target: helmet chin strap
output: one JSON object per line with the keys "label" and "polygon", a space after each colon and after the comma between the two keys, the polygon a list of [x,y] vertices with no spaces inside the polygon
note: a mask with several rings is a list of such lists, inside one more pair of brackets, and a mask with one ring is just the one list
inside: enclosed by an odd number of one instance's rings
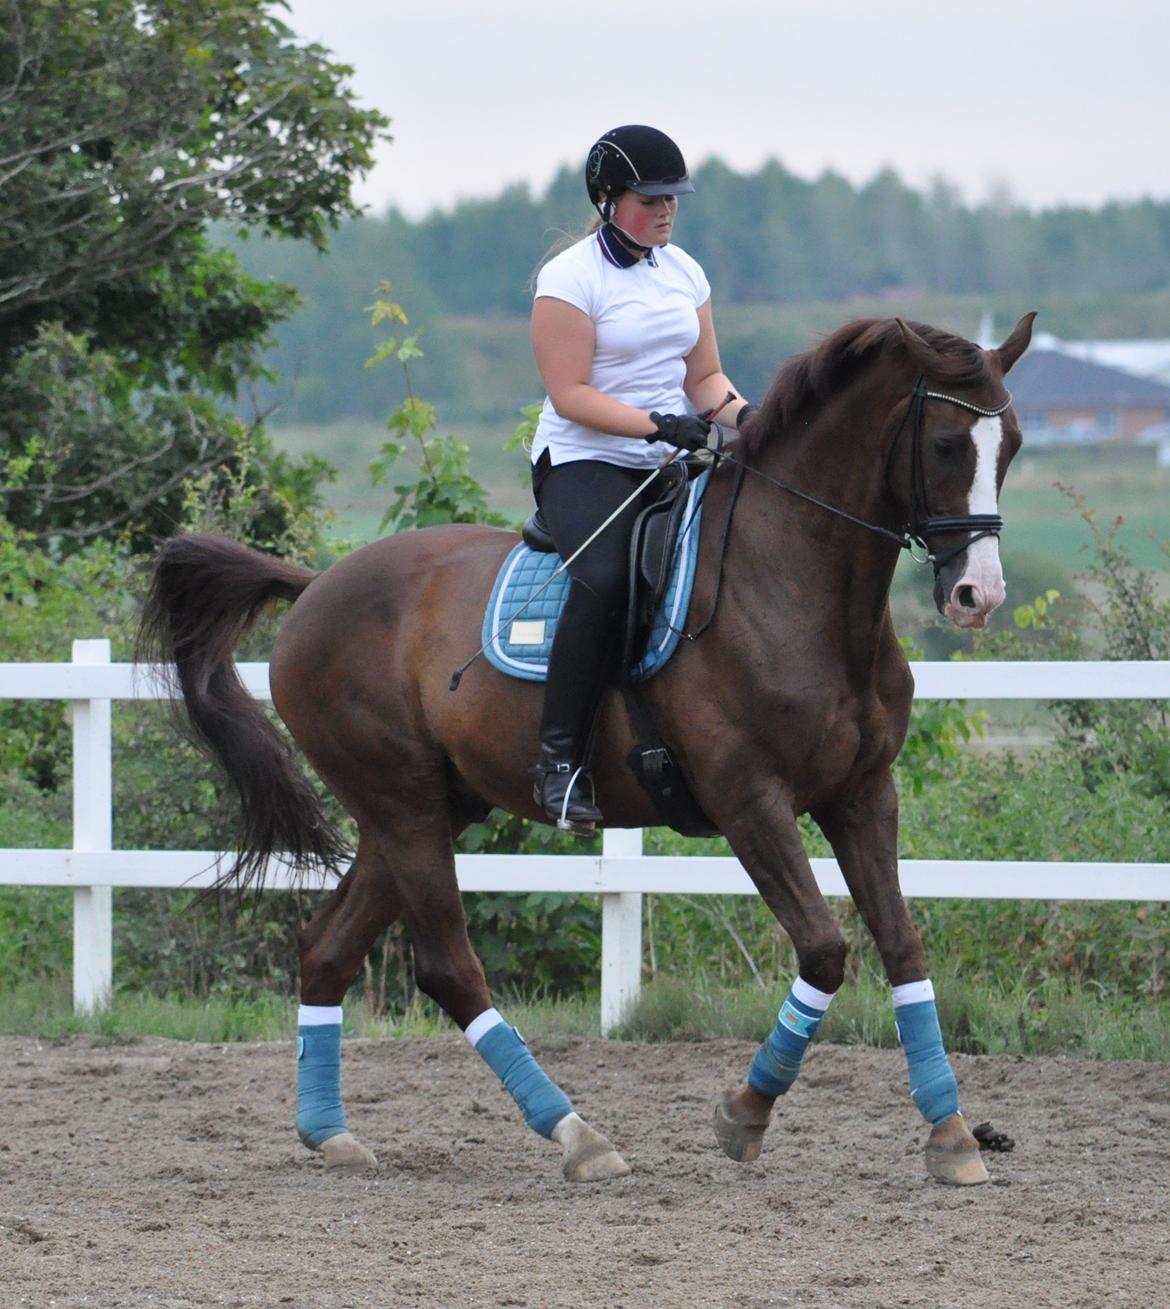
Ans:
{"label": "helmet chin strap", "polygon": [[623,228],[616,224],[612,216],[615,211],[615,205],[612,199],[607,198],[597,205],[598,211],[604,223],[617,234],[624,244],[643,255],[651,253],[656,247],[644,245],[638,242]]}
{"label": "helmet chin strap", "polygon": [[651,253],[656,247],[643,245],[638,242],[623,228],[610,219],[608,225],[619,237],[628,246],[644,255]]}

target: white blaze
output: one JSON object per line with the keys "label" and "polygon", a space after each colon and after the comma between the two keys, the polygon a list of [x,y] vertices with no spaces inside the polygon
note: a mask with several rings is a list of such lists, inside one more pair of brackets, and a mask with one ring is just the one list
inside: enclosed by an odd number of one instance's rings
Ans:
{"label": "white blaze", "polygon": [[[961,626],[983,626],[989,613],[1003,601],[1006,593],[997,536],[991,535],[974,542],[967,550],[965,568],[945,606],[946,616]],[[976,465],[969,498],[969,514],[994,514],[998,512],[997,481],[998,456],[1003,434],[1001,417],[982,417],[975,424],[971,432],[976,452]],[[968,595],[975,600],[974,606],[961,604],[958,597],[963,588],[969,588]]]}
{"label": "white blaze", "polygon": [[997,468],[999,448],[1002,440],[1002,417],[982,417],[977,420],[971,432],[976,451],[976,464],[969,502],[969,512],[973,514],[994,514],[998,512],[997,493]]}

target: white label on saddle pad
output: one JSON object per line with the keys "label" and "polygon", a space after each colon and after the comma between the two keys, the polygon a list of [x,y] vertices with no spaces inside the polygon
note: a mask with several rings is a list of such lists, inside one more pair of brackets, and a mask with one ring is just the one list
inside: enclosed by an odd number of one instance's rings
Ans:
{"label": "white label on saddle pad", "polygon": [[511,624],[509,644],[516,645],[527,645],[540,646],[544,644],[546,624],[545,620],[517,620]]}

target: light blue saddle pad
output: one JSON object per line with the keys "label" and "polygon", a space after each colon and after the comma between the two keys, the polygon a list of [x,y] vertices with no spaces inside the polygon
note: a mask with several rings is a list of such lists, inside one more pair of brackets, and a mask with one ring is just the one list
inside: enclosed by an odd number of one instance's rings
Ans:
{"label": "light blue saddle pad", "polygon": [[[482,637],[488,661],[505,674],[524,680],[544,681],[557,621],[567,596],[569,573],[552,576],[561,563],[560,555],[534,551],[520,542],[504,560],[485,611]],[[646,681],[668,661],[679,644],[692,590],[699,540],[703,492],[710,474],[707,470],[691,482],[674,549],[674,565],[666,592],[654,616],[644,653],[630,673],[633,681]]]}

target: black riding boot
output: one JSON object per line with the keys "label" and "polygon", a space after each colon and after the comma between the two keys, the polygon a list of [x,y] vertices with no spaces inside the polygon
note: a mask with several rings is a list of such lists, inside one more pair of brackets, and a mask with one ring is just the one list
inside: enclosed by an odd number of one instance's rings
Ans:
{"label": "black riding boot", "polygon": [[592,779],[586,767],[589,739],[605,677],[609,644],[606,614],[599,598],[581,583],[574,581],[557,625],[550,660],[540,732],[540,758],[532,772],[535,779],[534,798],[557,828],[589,836],[603,817],[594,800]]}

